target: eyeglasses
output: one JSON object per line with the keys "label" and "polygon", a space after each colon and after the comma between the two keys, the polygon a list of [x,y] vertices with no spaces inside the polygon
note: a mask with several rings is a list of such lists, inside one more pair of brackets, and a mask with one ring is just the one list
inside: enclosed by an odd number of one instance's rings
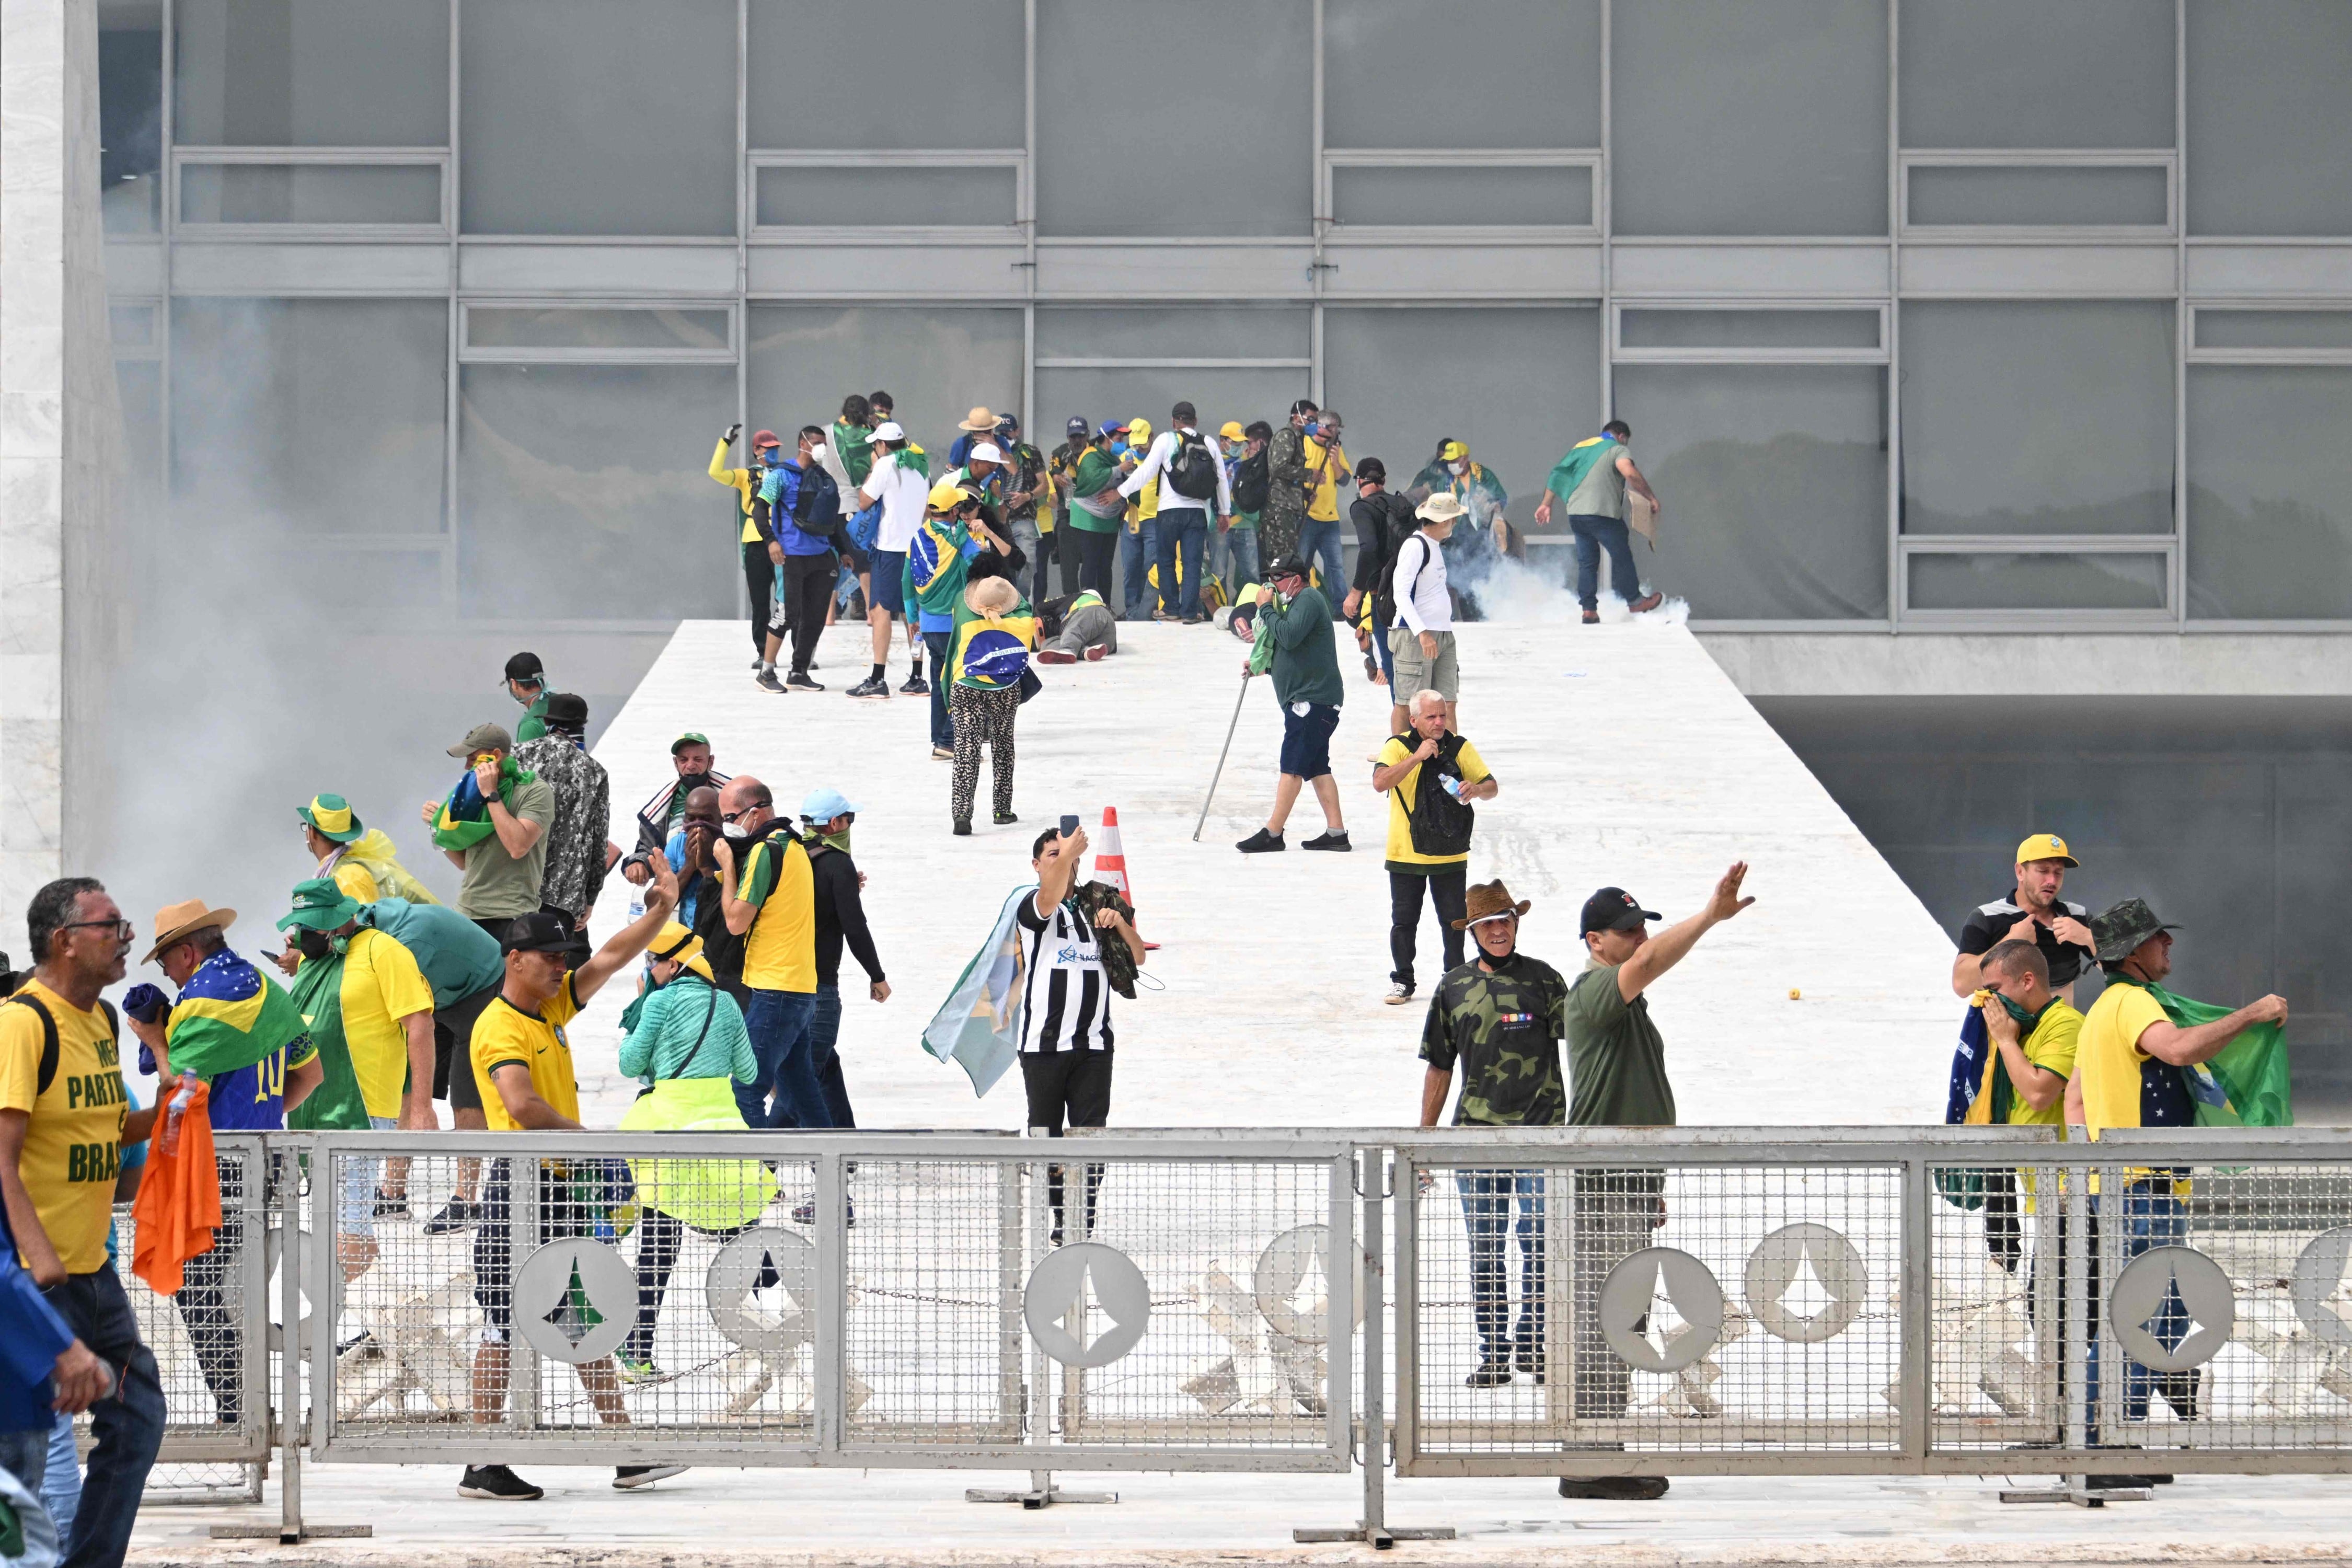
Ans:
{"label": "eyeglasses", "polygon": [[733,823],[751,814],[755,808],[749,807],[731,812],[721,812],[721,821],[725,823]]}
{"label": "eyeglasses", "polygon": [[117,941],[127,943],[135,939],[135,927],[128,919],[118,918],[110,921],[94,921],[66,922],[55,929],[60,930],[94,929],[110,931]]}

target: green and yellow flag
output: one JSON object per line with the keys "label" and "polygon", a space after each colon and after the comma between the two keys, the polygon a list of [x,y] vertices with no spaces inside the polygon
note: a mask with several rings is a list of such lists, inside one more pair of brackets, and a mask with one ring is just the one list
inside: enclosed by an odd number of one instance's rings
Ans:
{"label": "green and yellow flag", "polygon": [[[2245,1027],[2214,1058],[2201,1066],[2180,1068],[2194,1100],[2198,1125],[2274,1127],[2293,1125],[2289,1058],[2282,1024],[2263,1023]],[[2177,1027],[2190,1028],[2218,1020],[2235,1010],[2180,996],[2154,984],[2142,985]],[[2120,976],[2110,976],[2110,983],[2138,984]]]}
{"label": "green and yellow flag", "polygon": [[166,1025],[167,1048],[173,1071],[208,1078],[252,1066],[284,1047],[289,1066],[307,1058],[308,1050],[301,1043],[308,1029],[288,994],[242,957],[226,952],[194,973],[173,1009]]}
{"label": "green and yellow flag", "polygon": [[[465,852],[492,835],[496,826],[488,818],[487,801],[478,790],[473,772],[468,768],[451,789],[435,822],[430,838],[437,848]],[[520,766],[510,754],[500,761],[499,800],[510,804],[514,788],[536,779],[536,773]]]}

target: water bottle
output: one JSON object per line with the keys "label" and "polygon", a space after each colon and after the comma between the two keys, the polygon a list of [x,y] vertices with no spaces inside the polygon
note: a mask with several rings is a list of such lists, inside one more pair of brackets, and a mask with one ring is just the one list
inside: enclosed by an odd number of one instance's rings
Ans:
{"label": "water bottle", "polygon": [[1452,775],[1442,775],[1440,781],[1442,785],[1450,795],[1459,799],[1463,781]]}
{"label": "water bottle", "polygon": [[158,1144],[158,1152],[166,1158],[176,1152],[183,1117],[193,1102],[195,1079],[192,1074],[181,1074],[179,1087],[173,1096],[165,1111],[164,1124]]}

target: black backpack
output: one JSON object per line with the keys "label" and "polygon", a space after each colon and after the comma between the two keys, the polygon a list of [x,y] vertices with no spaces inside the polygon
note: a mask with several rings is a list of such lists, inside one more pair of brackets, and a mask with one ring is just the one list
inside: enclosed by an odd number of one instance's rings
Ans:
{"label": "black backpack", "polygon": [[1177,447],[1163,467],[1163,477],[1167,485],[1180,495],[1192,500],[1203,500],[1216,494],[1219,461],[1203,438],[1195,432],[1175,431]]}
{"label": "black backpack", "polygon": [[[19,993],[5,999],[5,1003],[25,1006],[39,1019],[43,1031],[43,1045],[37,1069],[36,1099],[46,1092],[54,1081],[60,1062],[61,1042],[56,1019],[45,1005],[34,997]],[[120,1049],[121,1024],[113,1005],[101,999],[98,1006],[107,1024],[110,1037]]]}
{"label": "black backpack", "polygon": [[[1448,857],[1468,854],[1475,820],[1475,808],[1443,787],[1441,777],[1463,778],[1457,756],[1465,742],[1462,736],[1449,732],[1439,742],[1436,755],[1419,766],[1413,804],[1407,818],[1413,852],[1423,856]],[[1393,738],[1411,750],[1417,750],[1423,740],[1418,733],[1410,731]]]}
{"label": "black backpack", "polygon": [[1236,512],[1255,514],[1263,511],[1268,498],[1270,489],[1267,453],[1262,449],[1255,457],[1245,458],[1236,468],[1232,489],[1233,503]]}

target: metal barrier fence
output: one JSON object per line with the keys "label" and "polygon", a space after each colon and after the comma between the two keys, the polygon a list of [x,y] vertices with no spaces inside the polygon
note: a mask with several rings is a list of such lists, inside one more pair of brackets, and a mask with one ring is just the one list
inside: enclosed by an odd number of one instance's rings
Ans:
{"label": "metal barrier fence", "polygon": [[[2338,1129],[2117,1133],[2094,1147],[2024,1128],[1103,1131],[1051,1142],[957,1133],[225,1135],[223,1244],[176,1302],[142,1305],[173,1411],[166,1460],[262,1464],[281,1410],[288,1536],[299,1534],[299,1461],[564,1462],[1030,1469],[1033,1504],[1055,1500],[1047,1470],[1344,1470],[1362,1459],[1363,1521],[1339,1535],[1385,1541],[1386,1437],[1400,1476],[2035,1472],[2080,1478],[2145,1470],[2347,1471],[2352,1465],[2352,1155]],[[308,1299],[299,1363],[268,1375],[272,1325]],[[405,1160],[406,1214],[378,1215],[374,1194],[392,1159]],[[267,1237],[272,1210],[305,1232],[290,1275]],[[475,1223],[436,1235],[426,1222],[455,1194],[477,1204]]]}

